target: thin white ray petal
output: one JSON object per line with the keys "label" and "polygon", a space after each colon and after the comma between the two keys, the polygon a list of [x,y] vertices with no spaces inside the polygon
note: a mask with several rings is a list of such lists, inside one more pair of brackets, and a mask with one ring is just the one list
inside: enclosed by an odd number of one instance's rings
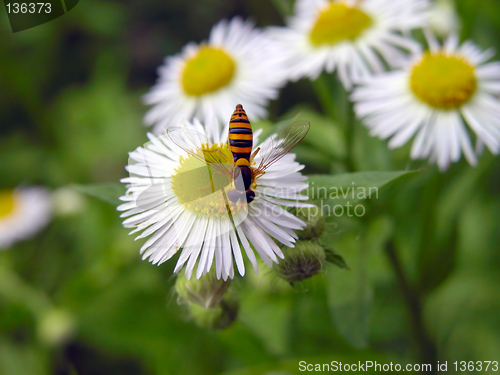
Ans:
{"label": "thin white ray petal", "polygon": [[247,238],[241,226],[236,226],[237,234],[238,232],[238,237],[244,249],[247,256],[254,268],[256,275],[258,272],[258,267],[256,258],[254,253],[250,246]]}
{"label": "thin white ray petal", "polygon": [[241,253],[241,249],[237,238],[236,233],[232,228],[230,231],[230,240],[233,253],[236,264],[239,272],[241,276],[245,276],[245,268],[242,255]]}

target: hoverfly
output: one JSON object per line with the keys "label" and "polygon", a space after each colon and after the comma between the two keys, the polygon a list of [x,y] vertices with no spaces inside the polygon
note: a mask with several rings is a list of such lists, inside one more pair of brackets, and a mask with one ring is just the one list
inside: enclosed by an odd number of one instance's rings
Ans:
{"label": "hoverfly", "polygon": [[[239,199],[243,203],[251,203],[255,197],[256,180],[265,174],[266,170],[284,156],[306,136],[310,126],[309,122],[300,120],[292,123],[278,131],[278,133],[269,138],[263,145],[252,152],[253,140],[253,134],[250,122],[241,104],[238,104],[231,117],[229,125],[228,144],[233,160],[228,159],[228,157],[218,150],[210,151],[212,143],[206,136],[196,131],[178,127],[171,127],[167,129],[167,136],[178,146],[190,155],[212,167],[219,173],[227,174],[234,182],[235,188],[229,191],[227,195],[230,201],[237,203]],[[259,152],[262,156],[257,166],[254,161]],[[200,143],[205,146],[203,152],[199,153]],[[210,155],[210,152],[217,153],[217,155]]]}

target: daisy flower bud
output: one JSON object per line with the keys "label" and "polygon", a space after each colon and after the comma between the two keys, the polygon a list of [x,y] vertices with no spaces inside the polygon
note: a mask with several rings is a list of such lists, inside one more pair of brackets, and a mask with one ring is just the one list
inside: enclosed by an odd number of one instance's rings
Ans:
{"label": "daisy flower bud", "polygon": [[211,271],[206,276],[199,279],[192,278],[188,279],[185,275],[181,274],[178,276],[175,284],[175,288],[178,295],[178,303],[184,303],[196,304],[206,309],[212,309],[216,307],[222,299],[228,288],[231,281],[225,281],[221,279],[217,279],[215,271]]}
{"label": "daisy flower bud", "polygon": [[460,25],[460,20],[458,15],[455,9],[454,4],[452,0],[436,0],[433,4],[430,10],[429,15],[429,25],[432,31],[439,37],[443,38],[448,36],[459,31]]}
{"label": "daisy flower bud", "polygon": [[56,346],[68,340],[75,330],[75,319],[67,310],[52,308],[41,316],[37,331],[39,339],[44,343],[50,346]]}
{"label": "daisy flower bud", "polygon": [[58,216],[68,216],[75,215],[83,211],[86,203],[85,197],[74,189],[69,187],[61,187],[54,191],[51,196],[54,214]]}
{"label": "daisy flower bud", "polygon": [[189,310],[190,316],[197,325],[203,328],[212,329],[223,329],[231,325],[234,320],[236,319],[239,307],[237,302],[233,300],[226,302],[224,299],[219,305],[211,309],[206,309],[203,307],[196,304],[189,304]]}
{"label": "daisy flower bud", "polygon": [[294,248],[288,248],[284,249],[285,258],[273,268],[278,276],[291,284],[295,282],[302,281],[315,275],[322,269],[322,266],[326,258],[323,247],[314,241],[297,241]]}
{"label": "daisy flower bud", "polygon": [[295,208],[291,210],[291,213],[306,223],[306,227],[302,230],[297,232],[298,238],[301,240],[309,240],[319,238],[323,232],[325,228],[325,219],[320,211],[318,206],[312,206],[314,207],[302,208]]}

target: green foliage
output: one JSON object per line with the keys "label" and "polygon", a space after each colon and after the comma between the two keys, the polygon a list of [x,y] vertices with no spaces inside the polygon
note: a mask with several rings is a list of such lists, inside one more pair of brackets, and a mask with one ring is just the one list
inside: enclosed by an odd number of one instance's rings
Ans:
{"label": "green foliage", "polygon": [[[139,250],[144,240],[134,241],[122,226],[116,207],[126,187],[117,181],[126,176],[127,153],[147,142],[141,97],[155,81],[155,70],[165,56],[178,52],[187,41],[205,39],[212,24],[241,12],[261,25],[282,23],[279,14],[290,15],[293,1],[273,0],[276,11],[270,12],[270,2],[246,0],[238,4],[229,2],[133,1],[127,3],[115,1],[82,2],[66,16],[36,28],[12,35],[5,16],[0,21],[0,71],[0,111],[3,117],[0,132],[0,188],[42,184],[52,190],[65,186],[87,196],[82,208],[65,216],[55,216],[49,226],[33,237],[0,252],[0,375],[90,374],[222,374],[226,375],[297,374],[300,360],[309,363],[376,361],[380,363],[417,363],[436,352],[439,361],[500,360],[500,278],[499,274],[500,162],[486,151],[474,169],[461,160],[443,174],[426,162],[409,160],[409,146],[389,151],[387,143],[371,136],[361,122],[353,119],[348,96],[331,75],[323,74],[312,85],[304,80],[288,85],[270,106],[270,118],[252,124],[265,130],[260,140],[277,129],[275,123],[303,119],[312,122],[310,133],[294,150],[310,179],[309,195],[324,214],[319,220],[312,216],[306,238],[325,250],[323,266],[316,276],[290,286],[260,262],[257,275],[247,263],[245,278],[237,276],[230,287],[240,306],[235,322],[221,319],[221,308],[206,316],[200,309],[178,305],[173,289],[176,279],[172,274],[176,258],[157,267],[141,260]],[[500,3],[495,0],[461,0],[455,2],[462,21],[461,39],[472,37],[483,48],[500,49]],[[363,215],[327,215],[324,211],[340,205],[345,211],[350,204],[363,206]],[[424,330],[431,345],[418,344],[416,326]],[[390,248],[397,252],[399,270],[390,257]],[[408,302],[407,296],[417,296],[417,309]]]}
{"label": "green foliage", "polygon": [[336,253],[332,248],[328,247],[327,247],[323,250],[325,251],[326,261],[335,265],[343,269],[349,269],[348,265],[347,264],[340,254]]}

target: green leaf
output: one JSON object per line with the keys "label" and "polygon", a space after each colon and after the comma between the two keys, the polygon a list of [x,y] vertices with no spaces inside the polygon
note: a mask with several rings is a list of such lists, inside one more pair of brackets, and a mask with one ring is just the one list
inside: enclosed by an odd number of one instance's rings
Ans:
{"label": "green leaf", "polygon": [[351,155],[354,165],[353,164],[354,170],[380,171],[391,170],[393,163],[391,159],[391,155],[392,151],[387,147],[387,142],[372,136],[369,132],[368,128],[359,121],[353,121],[351,125],[351,140],[352,144]]}
{"label": "green leaf", "polygon": [[483,161],[477,168],[470,168],[466,169],[451,180],[443,190],[436,205],[435,216],[436,214],[436,232],[439,237],[449,237],[457,217],[463,210],[463,204],[457,204],[457,201],[461,203],[470,201],[481,182],[481,180],[491,164]]}
{"label": "green leaf", "polygon": [[[390,171],[386,172],[358,172],[341,174],[332,176],[333,175],[309,175],[308,178],[310,183],[310,187],[319,188],[324,188],[328,189],[334,187],[348,189],[346,188],[359,187],[366,188],[373,187],[380,188],[403,176],[419,172],[417,171]],[[328,198],[325,194],[324,196],[320,196],[320,198]]]}
{"label": "green leaf", "polygon": [[354,202],[365,199],[379,199],[379,189],[400,178],[406,175],[416,173],[416,171],[392,171],[388,172],[358,172],[335,175],[308,175],[309,184],[308,195],[311,201],[322,207],[327,206],[348,205]]}
{"label": "green leaf", "polygon": [[333,249],[329,247],[325,247],[324,249],[326,257],[326,261],[331,263],[342,269],[349,269],[348,265],[347,264],[341,255],[339,254]]}
{"label": "green leaf", "polygon": [[393,276],[393,272],[390,267],[387,257],[384,251],[388,241],[393,237],[395,229],[394,220],[389,216],[381,215],[383,216],[372,217],[367,225],[365,236],[364,236],[366,245],[369,250],[370,254],[369,260],[371,277],[377,282],[389,282]]}
{"label": "green leaf", "polygon": [[102,184],[73,185],[74,189],[81,193],[94,197],[111,204],[116,205],[120,204],[119,197],[125,194],[125,189],[124,185],[117,183],[104,183]]}
{"label": "green leaf", "polygon": [[289,299],[273,296],[273,298],[263,298],[262,292],[254,291],[245,295],[241,302],[241,312],[240,319],[255,335],[261,339],[268,352],[275,355],[285,355],[289,349],[290,343],[288,337],[288,332],[290,321],[292,304]]}
{"label": "green leaf", "polygon": [[0,339],[0,373],[4,375],[30,374],[35,375],[46,375],[50,373],[51,361],[49,351],[37,346],[32,343],[21,343],[8,340],[3,335]]}
{"label": "green leaf", "polygon": [[469,268],[455,273],[439,288],[431,294],[426,304],[424,314],[429,327],[434,337],[441,343],[443,356],[450,358],[466,358],[471,361],[482,360],[488,356],[493,356],[497,358],[500,352],[500,325],[498,321],[498,312],[500,308],[500,284],[497,278],[471,272]]}
{"label": "green leaf", "polygon": [[345,252],[347,261],[351,268],[350,272],[346,272],[337,268],[331,267],[326,274],[327,301],[331,314],[333,320],[340,334],[353,346],[357,348],[364,348],[368,345],[369,324],[373,293],[372,286],[372,281],[369,274],[367,261],[369,252],[364,242],[354,234],[345,237],[339,245]]}

